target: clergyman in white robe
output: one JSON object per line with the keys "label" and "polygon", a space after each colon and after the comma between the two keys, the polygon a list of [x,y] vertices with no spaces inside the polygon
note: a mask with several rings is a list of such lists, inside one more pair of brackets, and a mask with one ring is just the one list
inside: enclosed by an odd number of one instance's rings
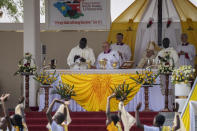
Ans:
{"label": "clergyman in white robe", "polygon": [[141,57],[139,64],[138,62],[137,68],[145,68],[152,65],[155,65],[156,63],[155,59],[157,55],[159,48],[155,43],[156,42],[149,42],[149,43],[146,50],[145,51],[142,58]]}
{"label": "clergyman in white robe", "polygon": [[[188,43],[184,44],[182,44],[178,45],[177,50],[179,57],[179,61],[180,65],[190,65],[194,66],[195,57],[196,55],[196,51],[194,46]],[[181,54],[181,51],[185,53],[183,54]]]}
{"label": "clergyman in white robe", "polygon": [[190,65],[194,66],[195,59],[196,53],[195,47],[191,44],[188,43],[188,38],[187,34],[183,33],[181,36],[181,40],[182,42],[179,46],[178,44],[177,50],[179,57],[180,61],[179,59],[180,66],[183,65]]}
{"label": "clergyman in white robe", "polygon": [[[174,63],[174,66],[177,67],[179,66],[179,60],[178,55],[176,51],[177,50],[175,50],[171,47],[167,48],[165,48],[161,50],[158,54],[156,58],[156,62],[160,61],[159,60],[158,56],[159,57],[160,56],[161,57],[165,57],[166,52],[169,52],[170,54],[170,58],[172,58]],[[170,62],[171,66],[173,64],[171,60]]]}
{"label": "clergyman in white robe", "polygon": [[131,57],[131,51],[130,47],[126,44],[120,43],[122,44],[116,43],[115,44],[111,44],[111,48],[110,46],[111,49],[121,53],[122,55],[122,62],[130,61]]}
{"label": "clergyman in white robe", "polygon": [[100,53],[97,59],[97,65],[96,65],[98,69],[102,69],[103,68],[102,65],[100,65],[99,61],[104,60],[106,61],[106,64],[105,69],[114,69],[113,64],[113,62],[117,62],[117,64],[116,68],[119,68],[121,63],[121,59],[117,51],[111,50],[111,48],[108,52],[104,52]]}
{"label": "clergyman in white robe", "polygon": [[130,49],[129,45],[123,43],[123,34],[121,33],[117,33],[116,37],[117,41],[117,43],[111,44],[110,48],[113,50],[117,51],[119,53],[120,57],[122,60],[121,59],[122,63],[121,64],[127,61],[130,61],[132,55],[131,52],[131,47]]}
{"label": "clergyman in white robe", "polygon": [[92,66],[93,64],[94,66],[95,60],[95,56],[93,51],[94,50],[85,45],[85,48],[80,48],[80,45],[79,45],[77,46],[72,49],[71,50],[69,54],[67,59],[67,63],[69,66],[70,67],[75,64],[74,57],[78,55],[80,57],[85,59],[87,61],[85,62],[90,62]]}

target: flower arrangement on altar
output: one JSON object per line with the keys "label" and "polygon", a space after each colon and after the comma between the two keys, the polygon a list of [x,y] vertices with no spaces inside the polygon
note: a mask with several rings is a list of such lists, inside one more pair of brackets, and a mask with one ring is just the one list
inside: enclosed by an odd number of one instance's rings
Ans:
{"label": "flower arrangement on altar", "polygon": [[123,101],[127,100],[127,98],[130,93],[133,89],[134,88],[130,88],[129,85],[128,83],[127,85],[124,81],[123,84],[121,84],[117,86],[113,89],[111,87],[112,93],[114,93],[117,100]]}
{"label": "flower arrangement on altar", "polygon": [[171,81],[175,84],[183,82],[183,83],[187,83],[195,78],[195,70],[196,69],[192,68],[192,66],[182,66],[178,68],[173,70]]}
{"label": "flower arrangement on altar", "polygon": [[158,69],[160,74],[168,74],[172,73],[175,67],[175,64],[173,58],[170,57],[170,52],[166,51],[165,53],[164,51],[164,56],[163,57],[159,56],[158,59],[159,57],[159,65]]}
{"label": "flower arrangement on altar", "polygon": [[47,72],[45,71],[47,70],[44,70],[39,74],[36,73],[34,79],[34,80],[38,81],[41,85],[50,85],[54,83],[57,79],[58,75],[56,75],[56,69],[53,73]]}
{"label": "flower arrangement on altar", "polygon": [[137,79],[132,77],[129,77],[137,83],[137,84],[148,85],[153,85],[156,81],[157,76],[158,78],[158,73],[154,73],[150,70],[152,69],[146,69],[144,72],[143,70],[140,74],[137,70],[136,73],[138,76],[138,78]]}
{"label": "flower arrangement on altar", "polygon": [[76,96],[74,89],[74,85],[70,86],[72,85],[61,83],[60,81],[59,86],[56,87],[56,91],[55,89],[52,93],[54,94],[58,94],[62,97],[61,98],[66,100],[66,101],[70,100],[72,96]]}
{"label": "flower arrangement on altar", "polygon": [[18,63],[18,69],[14,74],[14,75],[23,74],[21,75],[26,74],[31,74],[31,75],[35,74],[37,68],[34,61],[32,57],[32,54],[28,53],[25,53],[24,59],[23,57]]}

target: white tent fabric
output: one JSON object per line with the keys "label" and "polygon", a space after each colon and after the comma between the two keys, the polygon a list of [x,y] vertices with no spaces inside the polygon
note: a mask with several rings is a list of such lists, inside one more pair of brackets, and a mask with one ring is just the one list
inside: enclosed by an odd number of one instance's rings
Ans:
{"label": "white tent fabric", "polygon": [[[158,16],[158,0],[149,0],[149,5],[146,10],[144,15],[143,16],[138,28],[136,41],[135,48],[135,54],[138,54],[134,56],[136,66],[142,56],[143,53],[147,46],[150,40],[151,41],[155,41],[156,44],[158,40],[157,30],[158,30],[157,26]],[[163,0],[162,9],[163,14],[162,19],[163,23],[163,32],[162,36],[163,38],[167,37],[170,39],[171,43],[171,45],[169,46],[176,48],[177,46],[180,42],[181,28],[180,19],[177,13],[172,1],[170,0]],[[147,24],[149,23],[150,19],[153,19],[153,23],[151,27],[147,28]],[[170,18],[172,22],[169,28],[166,27],[167,23],[167,22]]]}
{"label": "white tent fabric", "polygon": [[190,117],[190,131],[195,131],[195,117],[197,114],[197,101],[190,101],[189,105]]}
{"label": "white tent fabric", "polygon": [[[163,0],[162,3],[163,1],[162,6],[162,20],[163,22],[167,22],[169,18],[171,18],[173,22],[180,22],[180,19],[176,10],[173,4],[172,0]],[[142,19],[141,22],[148,22],[150,19],[151,16],[154,20],[154,22],[157,22],[158,20],[158,0],[149,0],[149,5],[146,11],[145,10],[145,14],[144,14]]]}

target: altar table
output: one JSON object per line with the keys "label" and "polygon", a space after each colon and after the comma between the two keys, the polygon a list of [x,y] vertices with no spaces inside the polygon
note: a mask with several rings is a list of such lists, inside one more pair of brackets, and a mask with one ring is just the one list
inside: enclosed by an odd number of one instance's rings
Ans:
{"label": "altar table", "polygon": [[[99,78],[99,79],[103,80],[98,82],[101,83],[105,83],[104,81],[109,78],[105,77],[107,76],[111,76],[109,77],[115,78],[114,81],[112,78],[112,83],[118,84],[122,84],[123,81],[128,81],[132,80],[128,76],[136,74],[136,71],[140,72],[143,69],[124,69],[118,70],[120,69],[114,70],[92,70],[94,69],[88,70],[73,70],[57,69],[56,72],[59,76],[57,81],[52,84],[53,88],[50,89],[49,101],[49,105],[51,103],[54,98],[60,98],[60,96],[56,94],[51,93],[59,83],[59,81],[62,81],[62,77],[64,82],[64,76],[68,77],[67,78],[66,82],[70,82],[69,84],[73,83],[69,81],[70,77],[74,77],[74,82],[80,78],[75,77],[78,76],[82,75],[85,77],[86,75],[92,79],[91,77],[94,76],[98,77],[93,82]],[[165,103],[165,96],[163,96],[161,90],[160,85],[155,85],[149,89],[149,106],[150,110],[155,111],[160,111],[164,109]],[[145,106],[144,97],[144,88],[138,88],[134,97],[132,96],[131,95],[132,100],[128,101],[126,107],[125,107],[127,111],[135,111],[136,105],[140,102],[142,102],[142,106],[141,110],[144,110]],[[77,104],[75,100],[71,100],[70,109],[72,111],[76,111],[81,112],[86,110],[78,104]],[[44,102],[45,98],[44,91],[45,90],[41,89],[39,97],[39,112],[40,110],[41,112],[44,107]],[[173,103],[173,96],[169,95],[169,109],[171,109],[172,111]],[[102,106],[98,109],[94,107],[94,111],[101,111],[105,108],[105,107],[101,105]],[[54,112],[60,106],[57,104],[55,104],[53,110]],[[119,75],[123,76],[120,81],[118,78],[116,83],[116,77],[120,76]],[[160,84],[160,78],[158,77],[156,81],[157,84]],[[50,72],[54,72],[54,70],[47,70]],[[102,86],[98,86],[96,89],[100,88]],[[154,73],[158,70],[153,70]],[[87,84],[85,81],[83,84]],[[84,108],[88,109],[87,106]],[[115,106],[117,105],[113,105],[111,106]],[[101,108],[102,110],[99,110]]]}

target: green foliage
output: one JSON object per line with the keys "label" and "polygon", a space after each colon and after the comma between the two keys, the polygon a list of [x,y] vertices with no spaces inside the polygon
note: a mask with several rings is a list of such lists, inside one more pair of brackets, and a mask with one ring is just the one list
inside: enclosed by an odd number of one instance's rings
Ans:
{"label": "green foliage", "polygon": [[72,89],[74,89],[74,85],[72,86],[68,84],[66,84],[60,83],[58,87],[55,88],[57,89],[52,92],[54,94],[59,94],[60,95],[62,99],[69,100],[70,100],[72,96],[76,96],[75,91]]}
{"label": "green foliage", "polygon": [[18,11],[14,0],[0,0],[0,9],[5,7],[11,14],[16,14],[17,12]]}
{"label": "green foliage", "polygon": [[[3,14],[8,15],[8,18],[11,20],[9,21],[16,22],[23,22],[23,15],[24,17],[23,8],[24,0],[0,0],[0,10],[4,12]],[[45,0],[40,0],[41,4],[40,13],[43,17],[45,14]]]}
{"label": "green foliage", "polygon": [[117,86],[113,89],[111,87],[112,92],[115,93],[116,97],[116,99],[122,101],[127,100],[127,98],[130,93],[133,89],[134,88],[129,88],[129,84],[126,84],[124,81],[123,84],[121,84]]}
{"label": "green foliage", "polygon": [[25,74],[27,73],[32,75],[35,74],[35,73],[37,69],[37,68],[34,61],[32,57],[32,54],[28,53],[25,53],[24,59],[23,57],[18,63],[18,70],[13,74],[15,75],[22,74],[26,73]]}

